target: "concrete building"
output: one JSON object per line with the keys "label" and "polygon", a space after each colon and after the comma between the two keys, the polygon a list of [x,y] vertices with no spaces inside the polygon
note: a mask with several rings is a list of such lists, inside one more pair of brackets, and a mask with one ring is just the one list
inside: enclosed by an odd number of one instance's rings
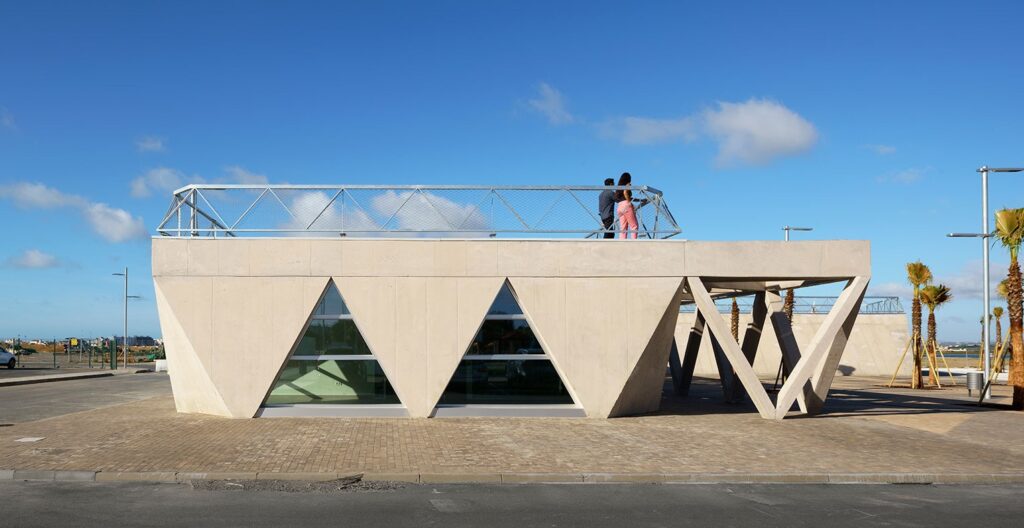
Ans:
{"label": "concrete building", "polygon": [[[208,197],[225,187],[191,186],[179,190],[152,243],[153,279],[177,410],[233,417],[326,415],[431,417],[481,415],[615,417],[657,410],[675,340],[680,346],[672,371],[677,388],[687,386],[695,371],[701,342],[709,341],[737,397],[749,397],[764,418],[781,419],[795,407],[805,413],[817,412],[825,399],[855,321],[870,275],[870,245],[864,241],[706,242],[666,239],[679,230],[659,195],[649,188],[634,187],[638,206],[659,209],[641,221],[641,240],[500,238],[495,223],[472,225],[473,236],[432,224],[420,230],[387,228],[419,196],[442,218],[447,210],[467,219],[479,213],[467,206],[455,208],[417,187],[391,193],[401,203],[386,220],[376,220],[377,237],[356,238],[367,231],[346,229],[356,217],[333,210],[345,188],[304,216],[294,212],[300,201],[282,199],[274,186],[235,186],[256,198],[237,221],[226,221]],[[809,339],[799,344],[781,310],[781,289],[831,283],[843,284],[842,292]],[[727,320],[717,314],[713,299],[740,293],[754,295],[754,308],[741,345],[730,337]],[[774,398],[767,393],[756,372],[758,346],[770,340],[788,364],[789,378]],[[237,226],[270,193],[288,210],[296,227],[248,231]],[[686,337],[679,336],[680,304],[695,304],[697,311]],[[601,233],[600,220],[579,232]],[[560,188],[572,194],[603,188]],[[326,214],[336,225],[316,225]],[[321,193],[320,187],[297,190]]]}

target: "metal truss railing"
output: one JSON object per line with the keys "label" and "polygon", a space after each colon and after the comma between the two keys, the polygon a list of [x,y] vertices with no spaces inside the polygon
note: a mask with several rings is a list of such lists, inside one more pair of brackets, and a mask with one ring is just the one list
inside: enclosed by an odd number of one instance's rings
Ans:
{"label": "metal truss railing", "polygon": [[[906,313],[899,297],[877,297],[865,296],[861,304],[859,314],[901,314]],[[839,297],[821,296],[795,296],[793,313],[802,314],[827,314]],[[752,308],[753,296],[736,297],[736,301],[741,313],[750,313]],[[732,298],[720,298],[715,300],[715,304],[721,313],[728,314],[731,309]],[[681,312],[692,313],[696,307],[692,304],[681,305]]]}
{"label": "metal truss railing", "polygon": [[[604,228],[598,209],[598,197],[602,191],[626,189],[618,186],[439,186],[223,185],[187,185],[175,191],[169,208],[156,229],[161,236],[194,237],[300,235],[385,237],[431,236],[477,238],[513,235],[599,238],[616,229],[617,221],[608,231]],[[681,231],[659,190],[646,186],[631,186],[637,217],[639,238],[656,239],[673,237]]]}

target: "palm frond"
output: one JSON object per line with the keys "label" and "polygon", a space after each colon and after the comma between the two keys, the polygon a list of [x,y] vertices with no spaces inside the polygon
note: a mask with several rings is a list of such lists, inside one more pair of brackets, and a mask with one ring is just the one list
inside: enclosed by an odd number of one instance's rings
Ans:
{"label": "palm frond", "polygon": [[915,290],[921,286],[930,283],[932,279],[932,274],[928,266],[919,261],[915,262],[907,263],[906,268],[908,281],[914,286]]}
{"label": "palm frond", "polygon": [[919,294],[922,303],[928,307],[929,311],[933,311],[938,307],[950,301],[952,297],[950,289],[944,285],[940,284],[938,285],[929,285],[922,287]]}
{"label": "palm frond", "polygon": [[1012,257],[1015,258],[1024,238],[1024,208],[1016,208],[1014,209],[1004,209],[997,211],[995,215],[996,227],[993,234],[1000,242],[1005,247],[1010,251]]}

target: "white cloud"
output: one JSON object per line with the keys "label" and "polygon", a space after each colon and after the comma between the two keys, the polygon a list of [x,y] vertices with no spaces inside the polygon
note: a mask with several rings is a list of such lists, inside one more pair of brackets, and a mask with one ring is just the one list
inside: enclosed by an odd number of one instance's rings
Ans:
{"label": "white cloud", "polygon": [[915,183],[923,179],[929,169],[921,168],[911,168],[902,170],[890,172],[875,178],[878,183],[889,183],[907,185]]}
{"label": "white cloud", "polygon": [[897,149],[893,146],[881,144],[869,144],[864,146],[864,148],[871,150],[880,155],[886,155],[895,153]]}
{"label": "white cloud", "polygon": [[562,94],[556,89],[546,83],[541,82],[538,87],[538,97],[527,100],[527,105],[533,110],[546,117],[549,123],[553,125],[562,125],[571,123],[576,119],[565,109],[565,102]]}
{"label": "white cloud", "polygon": [[146,136],[139,139],[135,142],[137,150],[140,152],[163,152],[166,148],[166,142],[163,138],[152,136]]}
{"label": "white cloud", "polygon": [[54,256],[36,249],[28,249],[22,253],[11,257],[7,259],[6,263],[8,267],[24,269],[40,269],[58,267],[61,262]]}
{"label": "white cloud", "polygon": [[779,103],[764,99],[751,99],[742,103],[720,102],[718,110],[706,110],[703,115],[705,133],[717,140],[719,149],[716,160],[719,165],[745,164],[761,165],[783,156],[794,155],[807,151],[817,142],[818,134],[814,126],[804,118]]}
{"label": "white cloud", "polygon": [[146,236],[143,220],[122,209],[111,207],[105,204],[92,202],[83,197],[65,193],[40,183],[19,182],[12,184],[0,185],[0,198],[9,199],[16,207],[27,208],[33,207],[51,209],[62,208],[74,210],[81,214],[95,233],[112,242],[121,242]]}
{"label": "white cloud", "polygon": [[180,171],[165,167],[160,167],[151,169],[144,174],[131,181],[131,195],[134,197],[147,197],[151,195],[153,190],[168,192],[172,191],[182,186],[184,176]]}
{"label": "white cloud", "polygon": [[9,130],[18,131],[18,127],[16,122],[13,116],[6,108],[0,106],[0,126]]}
{"label": "white cloud", "polygon": [[[982,283],[984,275],[982,270],[983,266],[981,260],[972,260],[965,264],[963,268],[951,276],[936,276],[933,282],[944,284],[950,288],[954,297],[958,299],[982,299],[984,288]],[[991,289],[990,294],[993,304],[997,304],[1001,301],[996,292],[997,284],[1007,276],[1008,263],[991,262],[989,272]]]}
{"label": "white cloud", "polygon": [[[453,230],[481,232],[487,229],[487,218],[475,205],[461,204],[430,192],[415,193],[408,191],[399,193],[388,191],[372,199],[372,207],[381,216],[387,218],[394,214],[395,221],[386,227],[403,230],[430,231],[441,233]],[[467,236],[463,233],[458,236]],[[484,236],[485,232],[478,235]]]}
{"label": "white cloud", "polygon": [[693,115],[674,118],[629,117],[607,120],[598,128],[603,135],[614,138],[629,146],[681,141],[691,142],[705,136],[718,144],[716,163],[720,166],[747,165],[762,165],[781,157],[799,154],[807,151],[817,143],[818,133],[814,125],[795,112],[775,101],[753,98],[741,103],[719,102],[717,109],[708,109]]}
{"label": "white cloud", "polygon": [[148,233],[141,217],[134,217],[125,210],[111,207],[102,203],[93,203],[82,209],[82,213],[94,231],[109,242],[121,242],[145,237]]}
{"label": "white cloud", "polygon": [[688,141],[694,140],[698,137],[699,131],[696,121],[691,117],[684,117],[676,119],[664,119],[637,117],[627,117],[608,121],[601,126],[604,135],[613,137],[626,144],[635,145],[661,143],[683,140]]}
{"label": "white cloud", "polygon": [[895,296],[904,299],[911,299],[913,292],[912,287],[908,284],[893,282],[887,283],[871,284],[869,288],[868,295],[873,296]]}
{"label": "white cloud", "polygon": [[252,185],[263,185],[267,184],[269,180],[265,175],[252,172],[245,169],[239,166],[227,166],[224,171],[228,173],[230,180],[234,183]]}
{"label": "white cloud", "polygon": [[[369,203],[369,211],[363,210],[354,202],[350,202],[342,209],[340,198],[329,206],[331,196],[321,191],[310,191],[300,193],[290,200],[288,206],[295,218],[288,221],[282,227],[286,229],[305,229],[312,223],[310,235],[322,234],[323,230],[348,232],[349,236],[364,237],[408,236],[408,233],[398,234],[394,230],[427,232],[430,236],[442,236],[454,228],[464,232],[453,235],[461,237],[488,237],[486,216],[475,205],[459,203],[434,193],[395,192],[390,190],[372,197]],[[392,220],[385,227],[380,224]]]}
{"label": "white cloud", "polygon": [[16,207],[25,208],[35,207],[40,208],[49,208],[81,205],[85,201],[80,197],[66,194],[40,183],[19,182],[11,184],[0,185],[0,198],[6,198],[12,201]]}

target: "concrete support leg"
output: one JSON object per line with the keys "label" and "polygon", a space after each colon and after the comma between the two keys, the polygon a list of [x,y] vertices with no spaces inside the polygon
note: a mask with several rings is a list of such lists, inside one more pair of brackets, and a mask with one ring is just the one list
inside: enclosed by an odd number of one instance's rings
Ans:
{"label": "concrete support leg", "polygon": [[807,400],[808,412],[818,412],[823,404],[848,337],[868,283],[868,277],[854,277],[847,285],[811,341],[808,352],[800,358],[778,395],[775,412],[775,418],[780,420],[786,416],[799,393],[803,392]]}
{"label": "concrete support leg", "polygon": [[[791,323],[783,311],[783,300],[779,293],[773,291],[766,294],[766,306],[773,329],[781,352],[782,362],[786,373],[792,373],[801,356],[798,344],[793,333]],[[801,412],[807,412],[805,393],[811,389],[809,385],[797,395],[797,402]]]}
{"label": "concrete support leg", "polygon": [[[723,393],[723,399],[728,403],[738,403],[736,384],[738,377],[731,365],[719,341],[713,333],[709,335],[716,365],[718,371]],[[731,335],[725,337],[725,339],[731,342]]]}
{"label": "concrete support leg", "polygon": [[[723,355],[730,364],[762,417],[767,418],[774,418],[776,414],[774,406],[759,379],[737,343],[731,337],[730,329],[722,317],[710,317],[706,320],[711,337],[719,336],[722,338],[716,340],[719,344]],[[711,297],[703,283],[699,278],[689,277],[687,281],[690,291],[699,310],[709,314],[716,314],[717,310]]]}
{"label": "concrete support leg", "polygon": [[[678,379],[675,370],[673,370],[673,381],[675,393],[680,396],[687,396],[690,388],[705,327],[705,319],[698,308],[695,315],[695,320],[687,339],[682,360],[679,360],[678,353],[673,340],[673,349],[678,365]],[[670,368],[672,368],[672,361],[670,355]]]}
{"label": "concrete support leg", "polygon": [[824,359],[818,368],[811,382],[813,394],[807,399],[807,414],[815,414],[821,411],[834,378],[843,352],[848,341],[857,317],[866,290],[862,290],[856,300],[853,308],[845,317]]}
{"label": "concrete support leg", "polygon": [[[765,292],[757,292],[754,301],[752,308],[752,319],[745,331],[742,342],[741,347],[744,356],[749,364],[753,365],[755,360],[767,312],[767,308],[765,304]],[[733,387],[733,401],[742,401],[746,395],[742,385],[739,381],[738,377],[735,377]]]}

